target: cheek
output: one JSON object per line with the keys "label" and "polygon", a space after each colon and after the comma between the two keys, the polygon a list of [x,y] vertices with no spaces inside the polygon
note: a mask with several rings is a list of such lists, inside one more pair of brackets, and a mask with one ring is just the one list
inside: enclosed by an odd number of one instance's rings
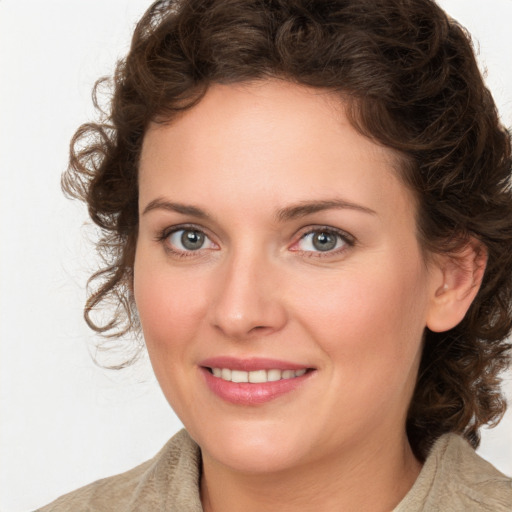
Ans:
{"label": "cheek", "polygon": [[344,278],[332,282],[320,293],[318,288],[302,305],[302,319],[311,336],[327,356],[327,369],[330,374],[331,404],[333,409],[349,411],[352,424],[371,426],[390,418],[402,417],[408,406],[416,380],[421,350],[424,319],[425,302],[421,296],[421,272],[392,272],[383,270],[359,272],[348,272]]}
{"label": "cheek", "polygon": [[188,276],[186,272],[173,272],[161,265],[138,263],[136,259],[134,281],[134,296],[148,350],[171,351],[179,348],[180,344],[185,344],[193,336],[199,325],[199,319],[204,317],[206,305],[206,294],[201,280],[195,276]]}
{"label": "cheek", "polygon": [[303,282],[303,288],[310,291],[302,295],[299,306],[301,311],[297,316],[303,318],[304,323],[325,352],[342,367],[345,373],[372,372],[376,369],[393,372],[397,364],[408,365],[415,357],[422,340],[426,311],[425,274],[421,264],[405,264],[401,258],[396,261],[358,268],[351,268],[332,279],[313,283]]}
{"label": "cheek", "polygon": [[194,358],[194,341],[200,328],[200,319],[204,317],[205,305],[205,294],[200,292],[201,280],[188,278],[184,273],[171,272],[168,265],[149,261],[141,257],[135,262],[134,275],[134,295],[146,345],[153,369],[162,390],[171,406],[180,418],[185,418],[195,407],[189,388],[186,383],[190,381]]}

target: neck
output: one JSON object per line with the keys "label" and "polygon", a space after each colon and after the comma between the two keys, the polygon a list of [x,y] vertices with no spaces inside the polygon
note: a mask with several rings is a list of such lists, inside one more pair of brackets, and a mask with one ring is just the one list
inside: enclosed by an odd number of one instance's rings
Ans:
{"label": "neck", "polygon": [[246,473],[234,471],[203,453],[203,472],[201,482],[201,495],[204,512],[233,512],[241,510],[248,512],[310,512],[358,511],[389,512],[398,504],[412,486],[420,471],[422,465],[415,459],[404,432],[403,438],[378,444],[359,446],[302,465],[272,473]]}

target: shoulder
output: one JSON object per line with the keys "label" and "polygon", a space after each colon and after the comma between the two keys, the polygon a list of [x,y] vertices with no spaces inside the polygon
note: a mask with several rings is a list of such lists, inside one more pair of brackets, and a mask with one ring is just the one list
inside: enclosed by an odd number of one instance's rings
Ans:
{"label": "shoulder", "polygon": [[154,458],[124,473],[97,481],[61,497],[36,512],[67,512],[71,510],[75,512],[96,512],[108,510],[115,510],[120,512],[173,510],[187,512],[201,511],[198,486],[200,458],[199,448],[183,429],[173,437]]}
{"label": "shoulder", "polygon": [[[451,485],[440,485],[440,489],[447,496],[460,496],[460,502],[473,506],[473,510],[477,510],[499,512],[512,512],[512,479],[500,472],[495,467],[478,455],[465,439],[452,433],[439,441],[436,451],[436,455],[439,461],[440,475],[447,484],[451,481]],[[472,510],[469,507],[464,510]]]}
{"label": "shoulder", "polygon": [[496,468],[479,456],[463,438],[454,434],[446,434],[436,441],[415,484],[409,493],[394,512],[417,511],[425,512],[442,510],[448,512],[512,512],[512,479],[499,472]]}

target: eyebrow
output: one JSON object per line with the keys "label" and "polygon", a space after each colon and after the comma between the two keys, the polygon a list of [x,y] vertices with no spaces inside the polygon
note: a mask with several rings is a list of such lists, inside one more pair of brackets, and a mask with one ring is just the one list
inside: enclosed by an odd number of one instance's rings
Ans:
{"label": "eyebrow", "polygon": [[[312,201],[305,201],[278,210],[275,217],[278,222],[285,222],[290,220],[307,216],[321,211],[333,209],[350,209],[373,215],[377,215],[375,211],[367,207],[339,199],[330,199],[332,200]],[[153,210],[161,209],[178,213],[185,215],[190,215],[200,219],[207,219],[211,216],[203,210],[195,206],[168,201],[161,198],[157,198],[149,203],[143,211],[143,215]]]}
{"label": "eyebrow", "polygon": [[142,215],[156,209],[161,209],[178,213],[186,215],[190,215],[201,219],[205,219],[210,217],[206,212],[199,208],[191,205],[187,205],[168,201],[161,198],[158,198],[148,203],[148,204],[143,211]]}
{"label": "eyebrow", "polygon": [[377,215],[375,211],[367,207],[353,203],[340,199],[330,199],[332,200],[312,201],[306,201],[280,209],[277,213],[276,218],[278,221],[282,222],[310,215],[321,211],[333,209],[350,209],[373,215]]}

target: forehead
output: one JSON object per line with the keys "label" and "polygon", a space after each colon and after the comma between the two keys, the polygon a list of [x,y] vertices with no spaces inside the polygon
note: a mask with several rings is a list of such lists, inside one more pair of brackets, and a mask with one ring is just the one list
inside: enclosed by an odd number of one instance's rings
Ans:
{"label": "forehead", "polygon": [[145,136],[140,164],[140,184],[141,200],[150,201],[168,186],[169,194],[178,192],[194,202],[208,202],[214,193],[220,198],[230,196],[273,198],[277,209],[287,201],[304,201],[316,196],[344,195],[352,201],[373,202],[381,200],[395,201],[398,192],[409,204],[413,198],[397,178],[398,156],[393,150],[384,147],[363,136],[352,127],[345,114],[343,101],[331,92],[275,80],[270,80],[248,84],[213,85],[198,104],[168,124],[151,124]]}

